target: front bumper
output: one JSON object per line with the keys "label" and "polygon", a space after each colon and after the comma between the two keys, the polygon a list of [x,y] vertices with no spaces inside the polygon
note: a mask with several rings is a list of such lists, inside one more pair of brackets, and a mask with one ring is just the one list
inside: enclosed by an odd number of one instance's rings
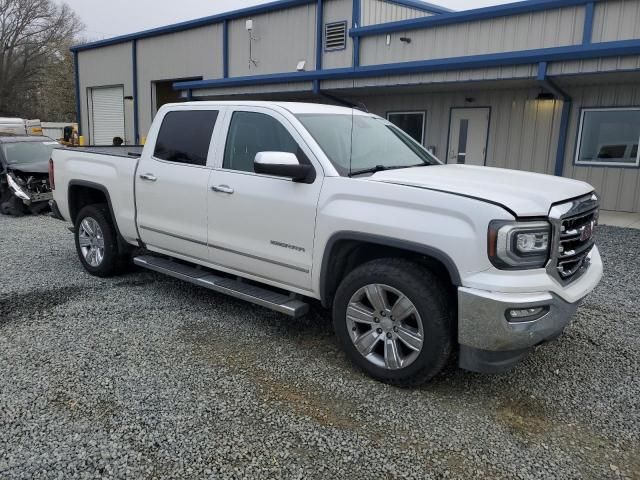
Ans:
{"label": "front bumper", "polygon": [[[569,286],[565,292],[571,301],[565,299],[555,292],[531,293],[503,293],[464,287],[458,288],[458,341],[460,345],[460,366],[465,369],[483,373],[493,373],[507,370],[515,365],[535,346],[554,339],[561,335],[575,313],[582,299],[596,287],[602,277],[602,265],[598,252],[595,250],[588,272]],[[508,311],[514,309],[526,309],[544,307],[544,314],[529,321],[515,321],[507,316]]]}
{"label": "front bumper", "polygon": [[42,202],[48,202],[53,199],[53,193],[49,192],[43,193],[31,192],[27,190],[16,181],[11,174],[7,174],[7,180],[9,188],[13,194],[23,202],[27,207]]}

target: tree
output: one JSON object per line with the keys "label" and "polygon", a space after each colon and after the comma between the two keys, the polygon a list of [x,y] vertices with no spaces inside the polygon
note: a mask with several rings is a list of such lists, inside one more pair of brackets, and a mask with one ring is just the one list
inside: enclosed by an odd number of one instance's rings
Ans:
{"label": "tree", "polygon": [[[68,49],[76,35],[84,28],[74,11],[67,4],[57,5],[51,0],[0,0],[0,115],[30,117],[40,117],[51,120],[73,120],[75,109],[73,81],[73,58]],[[66,118],[47,118],[51,115],[62,115]]]}

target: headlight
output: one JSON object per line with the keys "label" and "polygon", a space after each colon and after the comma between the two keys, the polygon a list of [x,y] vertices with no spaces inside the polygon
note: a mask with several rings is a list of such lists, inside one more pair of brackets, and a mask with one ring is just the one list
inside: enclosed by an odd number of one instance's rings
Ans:
{"label": "headlight", "polygon": [[512,270],[541,268],[545,266],[549,257],[551,237],[551,227],[549,223],[544,221],[526,222],[492,221],[489,226],[488,237],[488,255],[493,265],[500,269]]}
{"label": "headlight", "polygon": [[11,174],[7,174],[7,181],[10,188],[18,198],[28,201],[30,200],[30,197],[22,188],[16,181]]}

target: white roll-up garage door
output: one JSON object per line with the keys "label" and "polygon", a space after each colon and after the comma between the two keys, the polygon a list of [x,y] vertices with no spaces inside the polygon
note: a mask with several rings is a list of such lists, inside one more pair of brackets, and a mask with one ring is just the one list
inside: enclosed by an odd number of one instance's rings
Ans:
{"label": "white roll-up garage door", "polygon": [[91,90],[92,112],[92,135],[90,140],[93,145],[111,145],[115,136],[125,139],[124,126],[124,100],[123,87],[109,87],[107,88],[94,88]]}

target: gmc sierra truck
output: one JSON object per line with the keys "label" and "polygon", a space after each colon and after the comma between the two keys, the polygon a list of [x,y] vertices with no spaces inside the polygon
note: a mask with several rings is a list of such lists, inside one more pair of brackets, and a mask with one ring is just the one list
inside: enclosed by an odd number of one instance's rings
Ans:
{"label": "gmc sierra truck", "polygon": [[377,116],[354,109],[314,104],[266,102],[202,102],[165,105],[158,112],[143,149],[123,148],[55,149],[50,166],[54,213],[72,223],[79,260],[90,274],[105,277],[122,272],[131,259],[136,265],[272,309],[295,318],[305,314],[314,298],[331,311],[336,337],[350,359],[374,378],[401,386],[416,385],[437,375],[454,352],[463,369],[488,373],[508,370],[536,346],[561,335],[581,300],[596,287],[602,275],[602,262],[593,238],[600,203],[590,184],[541,174],[484,167],[445,165],[394,125]]}

